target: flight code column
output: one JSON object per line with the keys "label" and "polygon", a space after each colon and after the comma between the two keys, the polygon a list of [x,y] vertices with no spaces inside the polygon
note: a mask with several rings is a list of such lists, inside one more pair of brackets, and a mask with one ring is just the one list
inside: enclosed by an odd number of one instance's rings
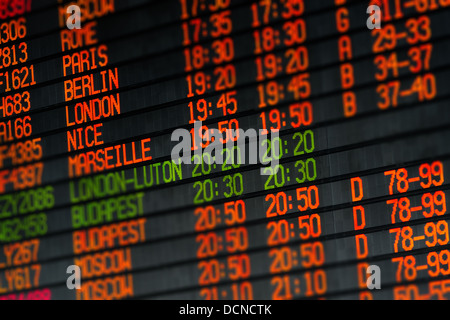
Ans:
{"label": "flight code column", "polygon": [[[234,42],[230,35],[233,28],[230,6],[230,0],[201,1],[180,0],[185,64],[187,90],[187,97],[192,98],[188,105],[189,123],[195,125],[191,131],[193,156],[191,161],[199,163],[192,172],[192,177],[202,177],[192,185],[196,194],[194,204],[207,204],[225,188],[223,195],[227,198],[243,194],[244,183],[242,173],[237,173],[223,177],[223,185],[206,178],[212,169],[230,170],[240,167],[236,160],[240,155],[239,146],[229,147],[223,149],[224,164],[211,164],[210,160],[218,155],[209,154],[206,149],[211,141],[212,134],[209,128],[205,126],[198,127],[198,121],[204,121],[213,116],[227,116],[235,114],[238,109],[237,91],[233,89],[236,83],[236,69],[232,62],[234,58]],[[200,206],[193,211],[197,218],[195,232],[206,232],[198,235],[196,241],[198,245],[197,258],[204,259],[197,264],[200,274],[198,282],[200,286],[210,286],[201,289],[199,294],[202,299],[253,299],[253,291],[251,283],[244,280],[250,276],[251,270],[250,257],[245,252],[248,247],[248,235],[247,228],[239,225],[246,221],[245,200],[226,202],[218,206]],[[218,122],[216,131],[224,134],[220,141],[225,144],[230,141],[236,142],[239,136],[228,134],[225,129],[239,129],[238,119],[232,118]],[[233,280],[233,284],[219,291],[215,284],[224,279]],[[198,96],[213,90],[221,94],[206,99]],[[233,254],[221,262],[213,257],[222,253]],[[201,71],[207,64],[212,64],[215,68],[209,72]],[[219,233],[212,231],[220,225],[228,228]],[[198,44],[204,37],[211,40],[204,44]],[[232,163],[231,158],[236,159]]]}
{"label": "flight code column", "polygon": [[[61,4],[58,9],[60,25],[63,29],[60,33],[63,53],[72,49],[77,51],[63,56],[63,76],[80,75],[64,81],[64,89],[66,105],[67,143],[67,151],[73,153],[68,156],[69,177],[75,180],[70,182],[71,215],[73,228],[90,227],[86,229],[73,231],[74,265],[80,266],[83,280],[81,289],[75,291],[77,300],[121,299],[134,296],[133,279],[132,273],[122,274],[132,270],[131,250],[130,245],[145,241],[145,218],[111,224],[100,227],[92,227],[98,224],[98,219],[92,219],[93,215],[101,215],[101,210],[107,210],[110,215],[118,214],[119,209],[113,210],[113,206],[107,207],[115,200],[99,200],[106,190],[112,190],[115,179],[109,179],[104,171],[137,163],[151,160],[149,143],[151,139],[144,139],[138,143],[120,144],[103,148],[102,127],[101,119],[121,115],[120,95],[117,91],[119,84],[118,68],[108,68],[109,57],[107,45],[98,44],[97,31],[98,21],[84,22],[83,16],[99,18],[115,12],[114,1],[101,1],[98,8],[84,7],[81,13],[82,28],[71,30],[64,28],[67,17],[66,6]],[[78,179],[74,179],[92,174],[97,176]],[[108,181],[103,185],[91,181]],[[94,277],[103,277],[95,280],[88,280]],[[86,204],[80,203],[84,201],[91,201]],[[142,197],[140,197],[141,205],[142,212]]]}
{"label": "flight code column", "polygon": [[[39,254],[40,240],[36,237],[45,235],[47,231],[47,217],[44,211],[53,207],[54,203],[53,186],[40,188],[45,165],[40,161],[43,155],[40,137],[29,139],[32,134],[32,119],[28,114],[32,106],[32,98],[28,90],[37,83],[34,65],[28,63],[28,43],[23,41],[27,34],[27,19],[21,15],[31,11],[32,0],[10,2],[4,2],[0,3],[0,17],[3,21],[0,25],[0,91],[1,95],[0,104],[0,193],[13,192],[0,196],[1,215],[0,242],[9,243],[2,246],[0,253],[0,299],[51,299],[51,290],[47,288],[33,289],[39,287],[41,269],[41,265],[37,263]],[[13,294],[9,292],[27,290],[27,293]]]}

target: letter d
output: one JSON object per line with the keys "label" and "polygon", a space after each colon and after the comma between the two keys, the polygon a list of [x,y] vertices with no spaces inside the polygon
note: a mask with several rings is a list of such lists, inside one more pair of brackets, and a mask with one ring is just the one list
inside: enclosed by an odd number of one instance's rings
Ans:
{"label": "letter d", "polygon": [[[231,312],[231,307],[228,305],[224,305],[224,314],[230,314]],[[226,311],[227,309],[228,307],[228,312]]]}

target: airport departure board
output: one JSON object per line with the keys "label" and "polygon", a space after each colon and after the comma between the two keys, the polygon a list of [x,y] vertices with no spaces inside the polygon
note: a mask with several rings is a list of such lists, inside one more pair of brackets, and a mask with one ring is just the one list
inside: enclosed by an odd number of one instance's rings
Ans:
{"label": "airport departure board", "polygon": [[0,13],[0,299],[102,299],[233,300],[328,299],[450,299],[450,254],[447,198],[450,175],[450,0],[165,0],[1,0]]}

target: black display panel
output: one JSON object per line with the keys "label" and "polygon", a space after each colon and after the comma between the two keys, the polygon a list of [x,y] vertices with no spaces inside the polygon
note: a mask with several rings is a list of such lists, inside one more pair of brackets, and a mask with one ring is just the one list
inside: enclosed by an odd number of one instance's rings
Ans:
{"label": "black display panel", "polygon": [[[450,0],[382,0],[378,1],[318,0],[97,0],[87,1],[39,0],[8,0],[0,3],[0,299],[205,299],[209,300],[350,299],[441,299],[450,298],[450,260],[447,200],[450,163],[450,88]],[[80,8],[80,29],[73,29],[77,11],[66,12],[70,4]],[[78,274],[67,270],[80,270],[81,287],[73,289]],[[376,7],[380,10],[380,29],[375,25]]]}

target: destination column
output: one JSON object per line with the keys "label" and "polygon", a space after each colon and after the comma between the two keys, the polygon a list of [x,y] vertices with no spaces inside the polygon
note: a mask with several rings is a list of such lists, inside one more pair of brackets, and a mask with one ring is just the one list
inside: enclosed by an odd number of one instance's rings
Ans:
{"label": "destination column", "polygon": [[[150,139],[144,139],[138,143],[141,149],[135,148],[135,143],[127,144],[107,145],[112,141],[105,141],[102,120],[108,118],[121,115],[118,68],[109,68],[108,46],[99,42],[97,35],[97,19],[115,12],[115,4],[113,0],[97,2],[96,6],[82,7],[82,0],[70,5],[80,5],[82,28],[70,30],[64,27],[71,13],[67,14],[67,5],[60,4],[58,9],[62,50],[66,54],[62,56],[64,81],[65,108],[67,132],[68,170],[69,178],[73,179],[70,183],[71,212],[73,232],[74,265],[81,268],[82,286],[76,292],[76,299],[81,300],[106,300],[127,298],[134,296],[131,253],[131,245],[145,241],[145,218],[110,224],[112,220],[105,221],[100,208],[104,207],[112,215],[117,216],[115,220],[120,220],[119,209],[113,210],[111,202],[118,203],[119,199],[102,199],[106,192],[99,192],[99,188],[107,189],[113,187],[107,184],[115,184],[108,176],[121,173],[107,174],[103,172],[116,168],[151,160],[149,144]],[[137,200],[142,215],[142,194]],[[94,181],[103,181],[101,187]],[[100,219],[90,219],[95,215]],[[134,205],[127,202],[125,206]],[[85,18],[96,19],[89,21]],[[98,175],[86,177],[93,174]]]}

